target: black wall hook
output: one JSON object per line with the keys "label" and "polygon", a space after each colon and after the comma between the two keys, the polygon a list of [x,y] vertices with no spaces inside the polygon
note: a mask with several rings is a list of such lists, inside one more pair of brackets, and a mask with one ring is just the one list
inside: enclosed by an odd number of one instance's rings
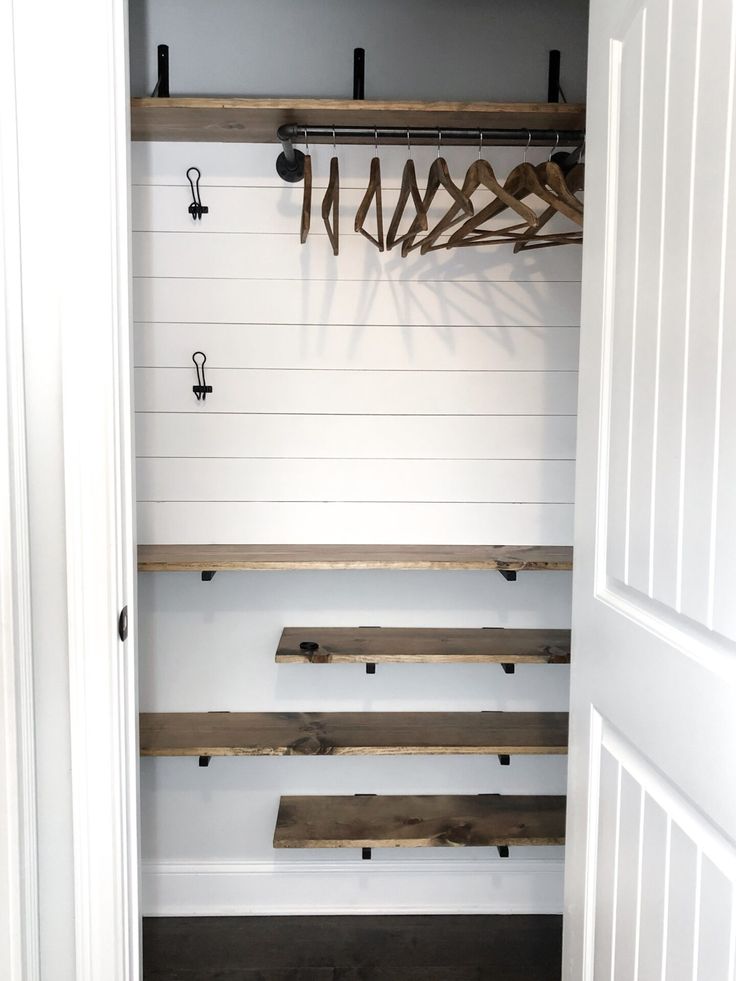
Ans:
{"label": "black wall hook", "polygon": [[[202,205],[201,200],[199,185],[201,173],[197,167],[190,167],[186,173],[192,192],[192,202],[188,208],[188,213],[192,216],[193,220],[201,220],[202,214],[208,214],[209,208]],[[194,181],[191,174],[196,174]]]}
{"label": "black wall hook", "polygon": [[[212,386],[206,384],[206,380],[204,366],[206,362],[206,355],[200,351],[196,351],[192,356],[192,360],[195,366],[197,375],[197,383],[192,389],[198,401],[205,401],[207,394],[212,392]],[[201,362],[196,361],[199,356],[201,358]]]}

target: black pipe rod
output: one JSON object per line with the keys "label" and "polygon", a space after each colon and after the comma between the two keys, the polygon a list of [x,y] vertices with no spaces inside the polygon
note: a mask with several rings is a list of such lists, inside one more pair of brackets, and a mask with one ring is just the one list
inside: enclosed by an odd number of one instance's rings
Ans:
{"label": "black pipe rod", "polygon": [[548,94],[547,101],[550,103],[559,103],[560,99],[560,79],[561,55],[560,50],[554,49],[549,51]]}
{"label": "black pipe rod", "polygon": [[365,49],[361,48],[354,48],[353,100],[365,100]]}
{"label": "black pipe rod", "polygon": [[277,136],[281,142],[287,159],[293,151],[292,143],[303,142],[308,138],[317,141],[323,138],[328,142],[342,138],[346,142],[364,140],[370,143],[374,138],[405,144],[408,136],[409,142],[433,145],[452,142],[458,145],[474,145],[479,143],[482,134],[484,143],[500,145],[575,145],[582,143],[585,135],[584,130],[520,129],[496,128],[466,129],[438,127],[434,128],[398,127],[310,126],[305,127],[294,124],[285,124],[278,129]]}

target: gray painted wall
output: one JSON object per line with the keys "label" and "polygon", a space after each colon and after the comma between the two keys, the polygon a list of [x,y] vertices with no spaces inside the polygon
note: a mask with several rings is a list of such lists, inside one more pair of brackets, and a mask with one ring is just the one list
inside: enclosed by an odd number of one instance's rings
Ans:
{"label": "gray painted wall", "polygon": [[170,45],[172,95],[289,96],[347,98],[352,97],[352,51],[357,45],[366,48],[366,97],[376,99],[546,101],[547,84],[547,51],[558,47],[562,53],[562,84],[569,102],[585,100],[588,0],[522,0],[516,3],[484,0],[358,0],[267,0],[211,0],[130,0],[131,78],[132,95],[150,95],[156,80],[156,45],[163,42]]}

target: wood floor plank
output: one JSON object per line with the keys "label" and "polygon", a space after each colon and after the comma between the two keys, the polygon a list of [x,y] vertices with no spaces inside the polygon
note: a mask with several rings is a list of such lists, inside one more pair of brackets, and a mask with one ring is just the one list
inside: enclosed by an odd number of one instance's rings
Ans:
{"label": "wood floor plank", "polygon": [[335,970],[335,981],[560,981],[562,917],[554,915],[408,915],[163,917],[143,919],[144,981],[261,981],[323,981],[325,970]]}
{"label": "wood floor plank", "polygon": [[[382,628],[366,627],[350,628],[288,627],[283,630],[275,657],[276,662],[298,663],[569,663],[571,631],[567,630],[539,629],[435,628]],[[317,648],[301,648],[300,644],[318,644]]]}
{"label": "wood floor plank", "polygon": [[567,546],[463,546],[441,545],[241,545],[231,544],[209,545],[138,545],[138,571],[266,570],[358,569],[509,570],[557,571],[572,569],[572,548]]}
{"label": "wood floor plank", "polygon": [[142,756],[252,756],[337,755],[560,754],[567,753],[568,714],[561,712],[344,712],[310,713],[140,713],[140,751]]}
{"label": "wood floor plank", "polygon": [[274,837],[274,848],[370,848],[520,845],[564,845],[566,799],[562,796],[522,796],[488,795],[464,796],[438,795],[408,796],[282,796]]}

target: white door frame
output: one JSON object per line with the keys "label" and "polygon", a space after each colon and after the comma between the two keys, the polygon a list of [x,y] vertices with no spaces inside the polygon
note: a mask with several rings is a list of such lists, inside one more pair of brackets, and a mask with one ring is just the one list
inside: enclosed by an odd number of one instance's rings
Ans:
{"label": "white door frame", "polygon": [[[0,604],[3,648],[0,677],[0,789],[0,900],[0,931],[7,925],[9,940],[0,934],[0,976],[17,981],[39,978],[39,926],[36,879],[31,610],[35,601],[30,580],[25,473],[23,318],[21,290],[48,290],[56,322],[48,327],[60,336],[64,477],[58,492],[64,500],[71,761],[71,785],[74,865],[75,981],[135,981],[140,975],[137,701],[135,665],[133,474],[130,351],[128,150],[129,116],[126,0],[78,0],[73,6],[48,0],[12,0],[0,5],[0,195],[4,230],[0,245],[0,289],[4,288],[5,352],[0,378],[7,399],[0,410]],[[48,161],[48,184],[14,172],[20,147],[21,158]],[[56,262],[48,277],[37,274],[39,226]],[[130,637],[124,644],[117,637],[118,613],[125,604],[129,609]],[[34,82],[15,87],[15,77]]]}
{"label": "white door frame", "polygon": [[39,978],[38,899],[36,825],[34,710],[31,620],[31,588],[27,488],[21,274],[21,237],[17,159],[14,39],[12,4],[0,5],[0,212],[4,216],[0,228],[0,384],[3,393],[0,402],[0,747],[0,976],[13,981]]}

